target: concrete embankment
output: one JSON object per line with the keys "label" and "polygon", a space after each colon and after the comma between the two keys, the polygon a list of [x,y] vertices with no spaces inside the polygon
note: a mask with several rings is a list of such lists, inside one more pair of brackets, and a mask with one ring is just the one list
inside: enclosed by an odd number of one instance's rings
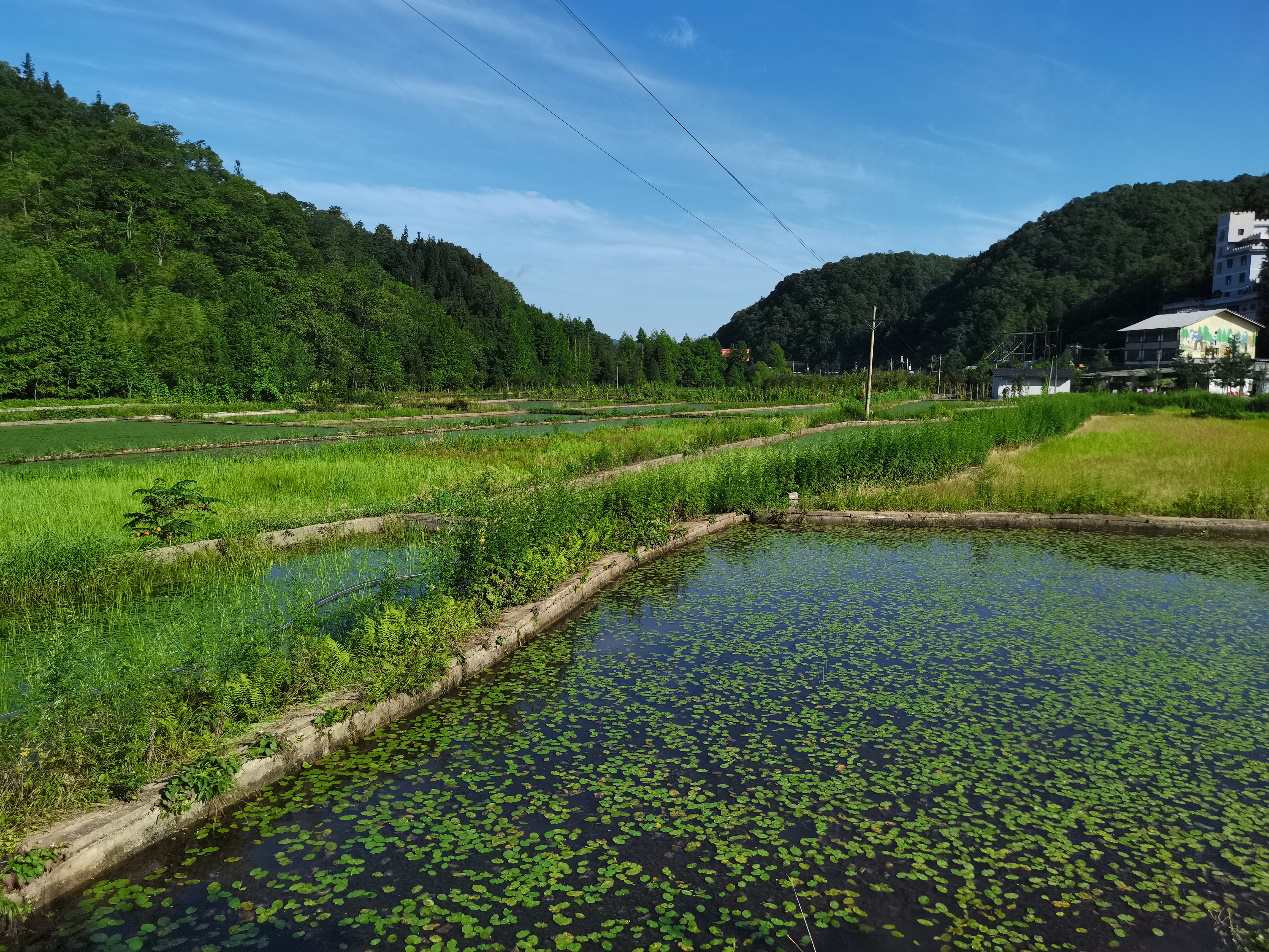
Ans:
{"label": "concrete embankment", "polygon": [[1029,512],[931,512],[927,511],[831,510],[806,511],[791,509],[755,515],[754,522],[783,525],[992,529],[1041,529],[1075,531],[1090,531],[1159,536],[1180,535],[1203,535],[1211,537],[1269,539],[1269,520],[1180,517],[1145,515],[1057,514]]}

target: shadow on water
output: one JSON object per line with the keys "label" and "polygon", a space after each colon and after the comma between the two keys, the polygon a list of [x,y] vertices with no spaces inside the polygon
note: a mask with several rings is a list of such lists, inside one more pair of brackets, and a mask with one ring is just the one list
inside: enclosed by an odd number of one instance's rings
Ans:
{"label": "shadow on water", "polygon": [[[25,939],[42,949],[360,949],[368,947],[638,949],[808,948],[807,921],[818,949],[875,952],[910,948],[1212,950],[1222,947],[1213,918],[1263,929],[1268,911],[1269,588],[1264,547],[1052,534],[775,530],[747,528],[643,568],[501,666],[416,715],[268,789],[210,824],[160,845],[35,921]],[[388,555],[367,554],[361,569],[380,572]]]}

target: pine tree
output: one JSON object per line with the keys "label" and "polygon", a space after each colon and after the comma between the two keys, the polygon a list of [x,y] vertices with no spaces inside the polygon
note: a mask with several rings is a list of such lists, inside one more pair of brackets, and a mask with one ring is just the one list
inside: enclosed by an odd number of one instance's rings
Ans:
{"label": "pine tree", "polygon": [[22,78],[28,81],[34,81],[35,77],[35,70],[32,58],[29,51],[25,56],[21,69]]}

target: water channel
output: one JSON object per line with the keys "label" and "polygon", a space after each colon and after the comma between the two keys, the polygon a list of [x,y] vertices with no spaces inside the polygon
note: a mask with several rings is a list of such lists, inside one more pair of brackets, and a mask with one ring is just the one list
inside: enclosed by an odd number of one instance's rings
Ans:
{"label": "water channel", "polygon": [[642,568],[500,667],[419,714],[275,786],[209,825],[157,847],[36,920],[23,941],[40,950],[81,949],[716,949],[776,947],[867,952],[907,948],[1218,950],[1231,929],[1265,929],[1269,913],[1269,551],[1264,545],[1040,533],[871,530],[780,531],[747,527]]}

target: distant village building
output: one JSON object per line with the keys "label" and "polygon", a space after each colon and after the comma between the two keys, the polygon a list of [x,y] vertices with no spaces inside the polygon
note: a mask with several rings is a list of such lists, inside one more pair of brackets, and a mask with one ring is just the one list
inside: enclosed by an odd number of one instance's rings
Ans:
{"label": "distant village building", "polygon": [[1269,315],[1256,315],[1258,282],[1263,264],[1269,257],[1269,219],[1260,219],[1251,211],[1227,212],[1218,219],[1212,286],[1212,298],[1221,300],[1221,305],[1254,320],[1269,321]]}
{"label": "distant village building", "polygon": [[1210,354],[1218,357],[1235,345],[1241,352],[1255,354],[1259,333],[1264,330],[1262,325],[1227,308],[1205,311],[1187,311],[1159,314],[1121,329],[1125,336],[1125,367],[1166,367],[1181,355],[1201,360]]}
{"label": "distant village building", "polygon": [[1070,393],[1073,371],[1048,368],[1019,368],[997,367],[992,370],[992,399],[998,400],[1011,397],[1032,396],[1055,393]]}

